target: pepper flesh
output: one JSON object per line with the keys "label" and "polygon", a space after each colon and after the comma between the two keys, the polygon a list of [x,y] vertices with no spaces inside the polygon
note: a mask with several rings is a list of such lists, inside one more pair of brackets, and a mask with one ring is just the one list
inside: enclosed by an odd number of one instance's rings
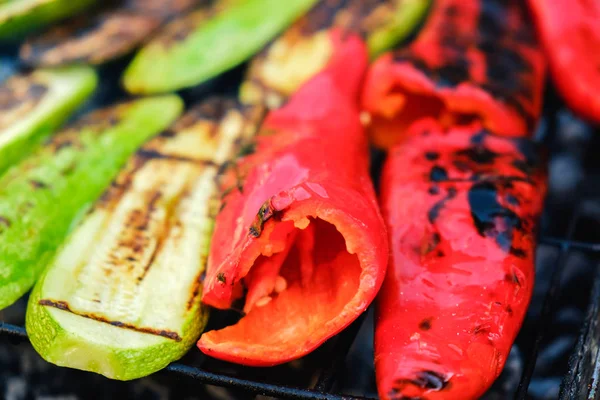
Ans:
{"label": "pepper flesh", "polygon": [[537,29],[547,57],[551,73],[555,84],[570,108],[589,120],[600,123],[600,55],[598,51],[600,47],[600,2],[596,1],[576,0],[555,0],[551,1],[535,0],[528,0],[529,5],[535,20]]}
{"label": "pepper flesh", "polygon": [[375,361],[378,389],[382,399],[475,399],[482,395],[500,373],[524,318],[533,289],[536,222],[540,214],[546,187],[535,145],[526,139],[502,137],[490,133],[478,122],[466,127],[453,127],[445,131],[440,122],[426,118],[412,126],[405,142],[391,150],[382,175],[382,209],[388,228],[392,250],[390,268],[377,301],[375,340]]}
{"label": "pepper flesh", "polygon": [[357,36],[347,36],[326,69],[301,88],[284,107],[268,114],[255,143],[255,152],[241,159],[231,171],[229,183],[232,188],[223,200],[223,208],[217,217],[203,294],[203,302],[218,308],[228,308],[246,285],[246,315],[235,325],[203,334],[197,345],[205,354],[228,361],[255,366],[275,365],[303,356],[343,329],[362,313],[371,302],[380,287],[386,268],[388,252],[387,239],[368,172],[368,149],[358,112],[358,90],[367,61],[366,47]]}
{"label": "pepper flesh", "polygon": [[359,34],[367,44],[371,57],[378,55],[406,37],[422,19],[431,0],[320,0],[307,14],[300,18],[284,33],[255,57],[250,65],[245,82],[241,85],[240,98],[245,104],[262,104],[272,109],[280,107],[288,97],[315,75],[325,68],[336,48],[340,43],[332,34],[334,29],[340,30],[347,34]]}
{"label": "pepper flesh", "polygon": [[409,47],[385,54],[376,61],[367,75],[363,96],[363,107],[371,116],[370,132],[376,145],[386,148],[393,146],[413,122],[423,117],[434,116],[446,126],[468,123],[480,118],[487,129],[500,134],[515,135],[531,130],[541,110],[545,66],[543,56],[525,17],[523,6],[519,0],[439,0],[434,3],[432,12],[423,30]]}

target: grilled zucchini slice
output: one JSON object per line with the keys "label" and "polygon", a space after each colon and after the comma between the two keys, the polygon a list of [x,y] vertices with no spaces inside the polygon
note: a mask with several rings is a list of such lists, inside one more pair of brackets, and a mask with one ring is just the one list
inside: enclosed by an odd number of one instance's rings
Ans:
{"label": "grilled zucchini slice", "polygon": [[207,310],[201,306],[201,279],[206,263],[214,216],[219,203],[218,176],[220,165],[230,158],[240,138],[252,128],[242,110],[223,100],[213,100],[186,113],[174,127],[153,139],[140,149],[89,213],[77,226],[35,287],[28,304],[26,325],[32,344],[44,359],[58,365],[95,372],[114,379],[129,380],[155,372],[183,355],[197,339],[207,321]]}
{"label": "grilled zucchini slice", "polygon": [[140,51],[126,70],[123,80],[124,86],[130,93],[143,94],[167,92],[197,85],[241,63],[260,49],[279,32],[312,6],[316,0],[216,0],[172,22]]}
{"label": "grilled zucchini slice", "polygon": [[97,0],[9,0],[0,2],[0,40],[14,40],[33,30],[37,29],[56,21],[78,13],[94,4]]}
{"label": "grilled zucchini slice", "polygon": [[52,70],[38,70],[28,74],[15,75],[9,78],[0,85],[0,174],[29,153],[46,137],[61,125],[82,102],[87,99],[96,87],[97,79],[95,72],[87,67],[74,67]]}
{"label": "grilled zucchini slice", "polygon": [[78,16],[26,41],[20,49],[20,58],[25,64],[44,67],[80,63],[99,65],[130,53],[142,44],[162,24],[174,16],[189,10],[201,0],[172,0],[163,2],[155,0],[127,0],[118,6],[107,8],[93,15]]}
{"label": "grilled zucchini slice", "polygon": [[12,168],[0,178],[0,309],[10,305],[32,286],[66,235],[73,220],[89,203],[97,199],[132,153],[146,140],[166,128],[180,114],[183,104],[175,95],[156,98],[150,98],[117,105],[87,114],[65,128],[27,158]]}

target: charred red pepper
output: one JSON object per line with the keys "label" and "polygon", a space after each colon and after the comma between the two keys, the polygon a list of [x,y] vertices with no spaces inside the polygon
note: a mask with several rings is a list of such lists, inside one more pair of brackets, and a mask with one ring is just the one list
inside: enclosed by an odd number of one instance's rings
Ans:
{"label": "charred red pepper", "polygon": [[218,308],[228,308],[241,293],[246,291],[245,314],[236,325],[203,334],[197,345],[207,355],[241,364],[259,366],[275,365],[303,356],[343,329],[364,311],[374,298],[383,280],[388,258],[387,238],[368,171],[368,148],[365,135],[359,120],[358,91],[367,62],[366,48],[358,36],[348,36],[342,40],[328,66],[300,89],[285,106],[268,114],[255,141],[254,152],[242,158],[232,167],[229,176],[231,189],[223,198],[222,209],[217,217],[204,287],[203,302]]}
{"label": "charred red pepper", "polygon": [[536,23],[539,35],[547,56],[551,73],[554,81],[561,94],[572,109],[587,119],[600,123],[600,51],[600,2],[585,0],[529,0],[529,4]]}
{"label": "charred red pepper", "polygon": [[524,318],[533,289],[536,222],[541,211],[545,191],[544,170],[541,166],[536,146],[529,139],[503,137],[491,133],[479,122],[463,127],[445,128],[434,119],[424,119],[412,127],[404,143],[391,150],[382,177],[382,210],[388,227],[392,252],[390,268],[377,301],[375,340],[375,362],[379,393],[383,399],[475,399],[482,395],[500,373]]}
{"label": "charred red pepper", "polygon": [[537,119],[541,108],[545,66],[542,53],[537,44],[532,29],[525,17],[521,0],[439,0],[434,3],[428,22],[410,47],[385,54],[377,60],[368,74],[363,95],[363,106],[371,115],[371,133],[376,144],[382,147],[391,147],[413,122],[422,117],[433,116],[446,126],[465,123],[481,118],[487,129],[500,134],[513,135],[530,130]]}

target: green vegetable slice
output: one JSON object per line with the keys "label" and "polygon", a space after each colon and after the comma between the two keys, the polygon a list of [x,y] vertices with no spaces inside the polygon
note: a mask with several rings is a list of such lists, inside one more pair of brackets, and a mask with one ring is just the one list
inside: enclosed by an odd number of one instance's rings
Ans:
{"label": "green vegetable slice", "polygon": [[228,101],[212,100],[189,111],[170,129],[150,141],[132,157],[111,188],[107,190],[91,211],[77,226],[35,287],[28,306],[26,327],[33,346],[47,361],[63,366],[96,372],[113,379],[130,380],[155,372],[183,355],[193,344],[203,329],[207,318],[207,310],[201,306],[201,278],[206,264],[213,222],[219,203],[218,175],[220,166],[232,156],[242,135],[256,124],[247,124],[246,112]]}
{"label": "green vegetable slice", "polygon": [[68,126],[30,156],[12,168],[0,178],[0,309],[10,305],[32,286],[66,235],[73,220],[89,203],[95,200],[110,183],[127,159],[143,142],[169,125],[180,114],[183,104],[176,95],[139,100],[114,106],[87,114]]}
{"label": "green vegetable slice", "polygon": [[239,64],[258,51],[270,40],[300,15],[309,9],[316,0],[216,0],[206,7],[200,8],[168,24],[162,32],[140,51],[126,70],[123,80],[125,88],[130,92],[138,94],[167,92],[199,84]]}
{"label": "green vegetable slice", "polygon": [[193,8],[201,0],[171,0],[167,1],[147,0],[126,0],[112,7],[108,7],[91,15],[83,15],[75,17],[29,39],[20,48],[20,60],[29,65],[44,66],[53,66],[80,63],[99,65],[130,53],[138,47],[164,23],[175,15],[179,15]]}
{"label": "green vegetable slice", "polygon": [[74,67],[52,70],[38,70],[29,74],[12,76],[0,86],[0,174],[35,149],[37,144],[61,125],[71,114],[93,91],[97,83],[97,77],[93,70],[87,67]]}
{"label": "green vegetable slice", "polygon": [[9,39],[14,40],[31,31],[42,27],[56,21],[78,13],[94,4],[97,0],[9,0],[0,3],[0,39],[4,40]]}

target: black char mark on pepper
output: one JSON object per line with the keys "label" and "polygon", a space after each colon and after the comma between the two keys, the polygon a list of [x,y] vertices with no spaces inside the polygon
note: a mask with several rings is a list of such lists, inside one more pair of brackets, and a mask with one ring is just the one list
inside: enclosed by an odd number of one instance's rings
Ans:
{"label": "black char mark on pepper", "polygon": [[252,236],[257,238],[260,237],[265,222],[274,216],[275,212],[274,208],[272,207],[270,199],[263,203],[258,212],[253,223],[249,229],[249,234]]}
{"label": "black char mark on pepper", "polygon": [[405,387],[410,385],[425,389],[432,391],[440,391],[445,389],[450,386],[449,379],[442,374],[430,370],[418,371],[415,379],[405,379],[407,378],[397,379],[395,382],[396,391],[402,390]]}
{"label": "black char mark on pepper", "polygon": [[485,181],[473,184],[468,193],[468,200],[472,218],[478,233],[482,236],[495,238],[497,244],[506,252],[510,251],[513,238],[513,231],[522,229],[521,219],[516,213],[500,204],[498,200],[498,190],[494,183]]}
{"label": "black char mark on pepper", "polygon": [[[458,2],[441,1],[439,6],[444,8],[437,11],[443,18],[443,22],[435,25],[435,35],[441,56],[438,65],[431,65],[423,58],[409,48],[400,50],[394,53],[394,60],[398,62],[408,62],[435,83],[438,88],[455,88],[461,84],[468,83],[484,90],[497,100],[501,101],[511,107],[525,119],[531,127],[535,121],[528,109],[528,104],[534,100],[536,88],[532,76],[535,72],[532,66],[522,53],[521,46],[537,49],[537,44],[532,34],[532,29],[527,22],[524,6],[520,0],[482,0],[477,2],[480,6],[478,18],[473,30],[467,33],[460,27],[465,21],[461,18],[463,6],[468,8],[471,1],[464,1],[464,6]],[[486,79],[482,81],[472,74],[473,66],[471,57],[467,57],[468,51],[475,51],[482,56]],[[432,25],[424,29],[434,30]]]}

